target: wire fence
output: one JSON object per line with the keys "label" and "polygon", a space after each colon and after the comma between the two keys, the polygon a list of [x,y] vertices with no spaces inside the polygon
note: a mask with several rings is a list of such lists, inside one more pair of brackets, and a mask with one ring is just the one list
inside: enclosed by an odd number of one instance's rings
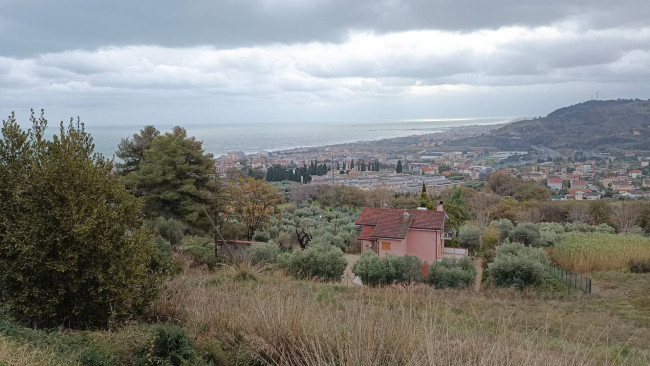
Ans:
{"label": "wire fence", "polygon": [[554,265],[550,265],[548,270],[550,275],[558,279],[566,284],[569,292],[574,291],[581,291],[587,294],[591,294],[592,290],[592,279],[583,275],[574,273],[555,266]]}

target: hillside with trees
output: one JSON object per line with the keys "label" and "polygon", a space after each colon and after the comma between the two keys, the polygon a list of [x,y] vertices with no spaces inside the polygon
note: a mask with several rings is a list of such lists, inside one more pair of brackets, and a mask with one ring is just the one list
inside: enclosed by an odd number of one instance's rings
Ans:
{"label": "hillside with trees", "polygon": [[492,147],[504,150],[511,149],[525,149],[533,145],[541,145],[555,149],[590,150],[650,150],[650,101],[638,100],[593,100],[582,103],[558,109],[544,117],[510,123],[488,134],[449,142],[450,146],[479,147]]}

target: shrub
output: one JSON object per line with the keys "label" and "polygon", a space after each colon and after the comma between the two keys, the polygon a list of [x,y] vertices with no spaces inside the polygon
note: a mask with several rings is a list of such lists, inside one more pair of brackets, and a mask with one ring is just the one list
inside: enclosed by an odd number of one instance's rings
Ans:
{"label": "shrub", "polygon": [[540,234],[536,225],[532,223],[523,223],[518,225],[511,231],[510,236],[510,241],[522,243],[527,246],[540,246],[541,243],[540,238]]}
{"label": "shrub", "polygon": [[565,232],[564,226],[558,223],[539,223],[538,227],[540,235],[539,244],[541,246],[550,246],[554,245],[561,240]]}
{"label": "shrub", "polygon": [[454,259],[444,258],[441,261],[435,262],[428,268],[427,278],[427,282],[435,287],[440,289],[447,288],[452,288],[469,287],[474,284],[476,276],[476,267],[473,261],[468,257],[464,257],[457,260]]}
{"label": "shrub", "polygon": [[633,260],[629,262],[630,272],[635,273],[650,273],[650,260]]}
{"label": "shrub", "polygon": [[186,229],[186,225],[182,222],[178,220],[170,218],[158,217],[148,222],[148,226],[152,228],[157,231],[160,236],[165,239],[170,243],[172,247],[176,247],[181,244]]}
{"label": "shrub", "polygon": [[387,261],[383,258],[379,258],[374,250],[365,250],[355,263],[352,270],[354,274],[360,278],[363,284],[370,286],[375,286],[388,284],[395,275],[389,272],[390,268],[387,267]]}
{"label": "shrub", "polygon": [[422,282],[423,278],[422,269],[423,264],[418,257],[409,255],[399,256],[392,256],[392,255],[385,258],[387,261],[389,267],[394,269],[394,283],[404,283],[409,284],[415,282]]}
{"label": "shrub", "polygon": [[272,242],[270,243],[256,244],[251,246],[248,250],[249,255],[253,264],[270,264],[275,263],[278,255],[281,249],[275,244]]}
{"label": "shrub", "polygon": [[475,250],[480,247],[480,229],[476,226],[464,225],[459,228],[459,238],[461,241],[461,246],[464,248]]}
{"label": "shrub", "polygon": [[153,242],[154,234],[142,224],[142,201],[126,190],[122,179],[113,173],[113,162],[94,152],[93,141],[80,122],[60,127],[60,133],[51,140],[47,139],[45,119],[32,116],[33,128],[24,132],[12,116],[3,123],[0,142],[0,301],[10,314],[23,323],[35,327],[67,326],[74,327],[105,327],[112,321],[120,321],[143,312],[157,296],[160,285],[160,273],[151,269],[158,257]]}
{"label": "shrub", "polygon": [[264,242],[268,242],[271,238],[271,236],[269,232],[267,231],[256,231],[253,236],[252,239],[253,241]]}
{"label": "shrub", "polygon": [[315,245],[310,245],[304,250],[295,250],[290,253],[284,253],[278,256],[277,262],[287,273],[296,278],[305,279],[310,279],[314,278],[326,281],[339,281],[347,265],[347,261],[343,253],[339,248],[326,244],[319,244]]}
{"label": "shrub", "polygon": [[637,226],[633,226],[633,227],[629,229],[627,233],[633,235],[639,235],[643,236],[645,235],[645,231],[641,227]]}
{"label": "shrub", "polygon": [[189,254],[191,256],[194,265],[199,266],[205,265],[209,269],[211,270],[215,268],[219,262],[217,258],[214,253],[214,248],[210,247],[200,246],[193,246],[185,249],[185,253]]}
{"label": "shrub", "polygon": [[483,244],[483,248],[487,250],[493,248],[498,245],[500,238],[500,234],[499,230],[495,227],[491,226],[488,226],[485,231],[484,234]]}
{"label": "shrub", "polygon": [[527,247],[519,243],[506,243],[496,248],[496,254],[493,262],[489,264],[487,270],[494,284],[500,287],[514,287],[518,289],[542,284],[546,276],[547,267],[549,263],[548,257],[543,249]]}
{"label": "shrub", "polygon": [[356,262],[353,267],[353,273],[361,279],[362,283],[370,286],[389,285],[397,283],[405,283],[422,282],[423,278],[421,267],[422,263],[418,257],[409,255],[401,256],[390,255],[380,259],[373,250],[366,250]]}
{"label": "shrub", "polygon": [[598,233],[570,233],[559,243],[554,247],[554,256],[560,266],[578,273],[594,271],[601,271],[624,270],[628,268],[630,261],[650,260],[650,239],[639,235]]}
{"label": "shrub", "polygon": [[508,237],[509,239],[510,233],[514,228],[513,222],[506,218],[503,218],[503,219],[492,221],[490,225],[491,226],[495,228],[499,231],[499,242],[504,242]]}
{"label": "shrub", "polygon": [[195,354],[189,339],[183,330],[176,326],[165,324],[161,324],[156,327],[155,336],[148,348],[140,352],[142,356],[136,362],[137,365],[149,365],[172,366],[191,365],[195,360]]}

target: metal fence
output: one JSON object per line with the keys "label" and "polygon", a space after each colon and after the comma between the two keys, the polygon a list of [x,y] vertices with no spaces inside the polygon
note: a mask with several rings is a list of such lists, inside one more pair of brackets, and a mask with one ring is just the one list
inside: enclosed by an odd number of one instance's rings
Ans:
{"label": "metal fence", "polygon": [[583,275],[574,273],[555,266],[554,265],[550,265],[548,270],[550,275],[558,279],[566,284],[569,292],[573,291],[581,291],[587,294],[591,294],[592,290],[592,279]]}

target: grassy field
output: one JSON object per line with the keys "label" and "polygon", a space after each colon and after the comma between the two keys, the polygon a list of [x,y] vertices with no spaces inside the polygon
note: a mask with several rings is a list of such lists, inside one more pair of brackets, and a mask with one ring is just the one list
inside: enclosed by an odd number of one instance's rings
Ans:
{"label": "grassy field", "polygon": [[637,235],[594,233],[573,233],[568,235],[558,244],[553,248],[553,257],[560,266],[578,273],[597,271],[616,271],[628,269],[630,260],[650,260],[650,239]]}
{"label": "grassy field", "polygon": [[[0,323],[0,365],[78,365],[85,359],[87,364],[149,364],[136,362],[138,353],[151,341],[153,322],[162,321],[174,323],[185,329],[199,355],[225,365],[413,365],[436,364],[472,365],[647,365],[650,361],[650,274],[602,272],[592,274],[599,292],[590,296],[558,294],[539,291],[521,292],[504,289],[485,288],[480,293],[473,290],[436,290],[427,286],[372,289],[292,280],[279,272],[242,265],[212,271],[199,267],[186,268],[185,272],[165,284],[164,290],[143,321],[108,331],[85,332],[60,330],[36,331],[17,326],[7,321]],[[94,357],[107,363],[88,363]]]}

